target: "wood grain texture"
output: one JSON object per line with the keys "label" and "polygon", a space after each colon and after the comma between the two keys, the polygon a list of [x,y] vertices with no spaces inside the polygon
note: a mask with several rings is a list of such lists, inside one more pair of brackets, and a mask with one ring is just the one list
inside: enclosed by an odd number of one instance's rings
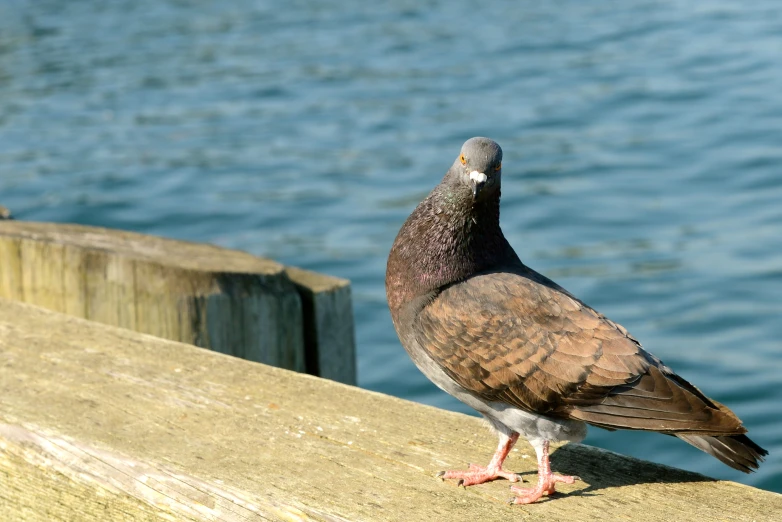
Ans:
{"label": "wood grain texture", "polygon": [[[464,489],[432,477],[439,470],[464,466],[466,462],[486,463],[496,441],[477,418],[440,410],[325,380],[234,358],[187,345],[71,317],[0,298],[0,520],[58,521],[151,520],[364,520],[368,521],[511,520],[696,520],[761,521],[777,519],[782,509],[782,495],[660,466],[581,445],[566,445],[553,453],[553,470],[578,474],[584,479],[554,498],[528,506],[507,506],[508,484],[505,480]],[[535,452],[522,441],[506,463],[508,468],[534,480]]]}
{"label": "wood grain texture", "polygon": [[[207,348],[237,356],[300,371],[305,371],[305,336],[310,329],[303,316],[301,291],[314,306],[313,321],[322,321],[323,311],[349,310],[327,321],[334,332],[350,331],[349,335],[330,336],[320,325],[313,349],[322,341],[327,362],[321,366],[338,379],[355,384],[355,361],[352,315],[348,282],[314,274],[294,286],[281,264],[242,252],[116,230],[74,225],[4,221],[0,226],[0,296],[23,301],[81,317]],[[334,288],[317,289],[325,281]],[[349,368],[345,371],[330,371],[342,367]],[[336,303],[329,303],[341,292]]]}

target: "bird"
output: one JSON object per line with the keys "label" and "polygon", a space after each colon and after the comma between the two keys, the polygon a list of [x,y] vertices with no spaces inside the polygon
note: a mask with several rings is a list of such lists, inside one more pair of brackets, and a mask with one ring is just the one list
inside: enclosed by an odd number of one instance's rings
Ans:
{"label": "bird", "polygon": [[400,342],[420,371],[441,389],[480,413],[499,437],[498,446],[487,467],[471,465],[468,470],[439,472],[441,479],[457,479],[464,487],[502,478],[518,483],[522,477],[503,468],[504,461],[520,436],[525,437],[537,453],[538,481],[532,488],[512,487],[514,504],[529,504],[555,492],[556,483],[572,484],[580,477],[552,473],[549,456],[551,442],[583,441],[589,425],[611,430],[625,429],[657,432],[679,438],[746,474],[756,469],[768,452],[748,438],[742,422],[729,408],[710,398],[647,351],[624,327],[593,309],[558,284],[524,264],[505,237],[499,225],[503,149],[490,138],[476,137],[467,140],[443,178],[403,223],[388,256],[385,284],[391,317]]}

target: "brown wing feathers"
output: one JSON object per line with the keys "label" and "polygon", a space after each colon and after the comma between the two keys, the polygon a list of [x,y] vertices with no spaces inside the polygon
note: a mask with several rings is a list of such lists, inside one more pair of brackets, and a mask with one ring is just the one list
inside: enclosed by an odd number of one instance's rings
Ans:
{"label": "brown wing feathers", "polygon": [[569,411],[571,417],[579,419],[595,425],[616,428],[649,430],[663,432],[683,432],[709,434],[738,434],[746,432],[739,421],[734,415],[716,408],[711,401],[701,399],[692,388],[683,387],[665,374],[663,370],[651,365],[645,374],[639,377],[637,381],[605,390],[602,398],[596,401],[594,397],[587,401],[573,400],[566,401],[573,406]]}
{"label": "brown wing feathers", "polygon": [[648,353],[623,329],[554,286],[518,274],[494,273],[474,277],[446,289],[419,314],[419,343],[462,386],[488,401],[502,401],[532,412],[578,419],[608,429],[631,429],[704,435],[732,435],[746,432],[740,422],[730,411],[711,401],[693,386],[674,374]]}
{"label": "brown wing feathers", "polygon": [[537,275],[531,277],[507,273],[495,273],[476,277],[447,288],[422,311],[417,318],[419,343],[460,385],[487,401],[501,401],[532,412],[576,419],[607,429],[625,429],[657,431],[676,436],[738,470],[748,472],[756,468],[767,452],[742,434],[747,431],[732,412],[674,373],[641,347],[624,329],[570,296],[560,288]]}

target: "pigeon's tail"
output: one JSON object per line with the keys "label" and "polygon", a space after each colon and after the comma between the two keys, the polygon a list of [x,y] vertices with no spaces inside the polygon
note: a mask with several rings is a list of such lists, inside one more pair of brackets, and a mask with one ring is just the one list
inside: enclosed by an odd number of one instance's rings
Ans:
{"label": "pigeon's tail", "polygon": [[768,455],[768,451],[760,447],[745,435],[710,436],[706,435],[691,435],[683,433],[675,433],[677,437],[718,459],[728,466],[748,474],[758,468],[760,462],[764,461],[764,456]]}

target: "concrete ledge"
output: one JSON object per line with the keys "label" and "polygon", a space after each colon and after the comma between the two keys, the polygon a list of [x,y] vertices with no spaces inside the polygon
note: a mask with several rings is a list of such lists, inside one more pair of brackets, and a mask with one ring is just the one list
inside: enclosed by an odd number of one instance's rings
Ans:
{"label": "concrete ledge", "polygon": [[[421,405],[329,381],[231,357],[195,347],[52,312],[0,298],[0,519],[39,521],[176,520],[323,520],[409,521],[592,520],[775,520],[782,511],[781,495],[644,462],[580,445],[568,445],[554,452],[552,467],[580,475],[585,481],[563,489],[563,494],[531,506],[507,506],[508,482],[502,481],[464,489],[432,477],[436,471],[488,460],[496,442],[478,419]],[[523,442],[511,456],[507,467],[534,478],[534,452]]]}

